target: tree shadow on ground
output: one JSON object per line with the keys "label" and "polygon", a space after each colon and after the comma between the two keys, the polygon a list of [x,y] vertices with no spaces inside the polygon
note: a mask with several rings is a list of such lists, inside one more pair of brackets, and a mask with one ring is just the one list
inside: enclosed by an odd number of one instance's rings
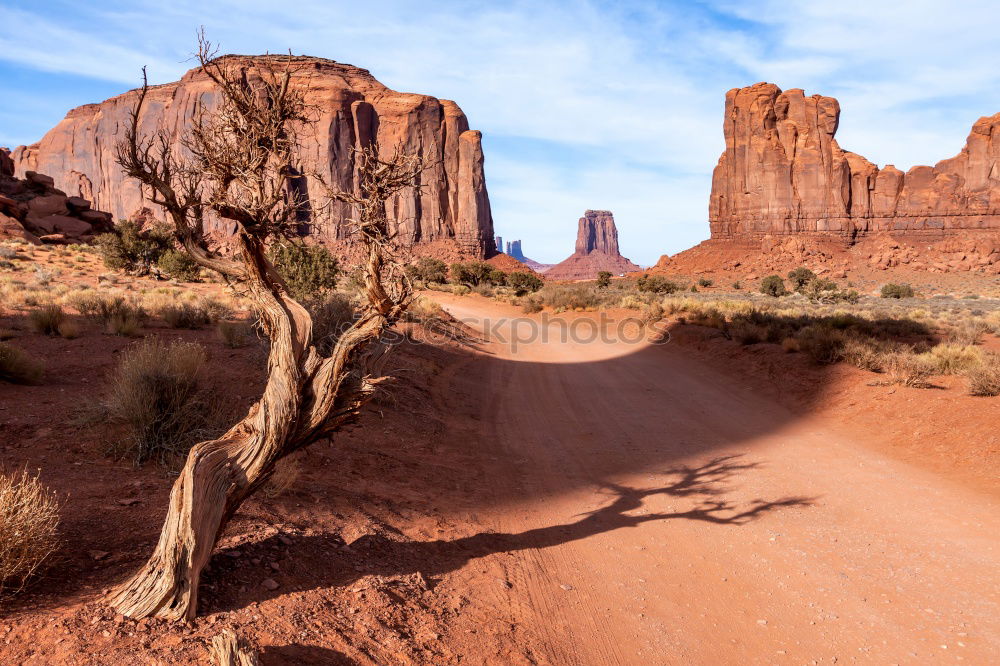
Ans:
{"label": "tree shadow on ground", "polygon": [[259,655],[260,666],[354,666],[357,662],[338,651],[331,649],[313,645],[290,644],[279,646],[266,646]]}
{"label": "tree shadow on ground", "polygon": [[[453,540],[414,541],[377,534],[366,535],[347,545],[323,534],[299,538],[290,546],[278,536],[240,546],[244,557],[254,558],[282,549],[293,555],[287,575],[278,576],[281,587],[273,592],[259,587],[259,601],[296,591],[349,585],[362,577],[370,575],[387,577],[419,574],[428,580],[458,569],[472,560],[496,554],[552,547],[620,529],[635,527],[648,522],[671,520],[688,520],[738,527],[779,509],[811,506],[816,498],[786,497],[771,500],[755,499],[741,505],[725,498],[728,482],[734,475],[758,468],[760,463],[743,461],[742,456],[728,455],[714,458],[699,466],[679,465],[663,471],[674,479],[669,484],[651,488],[637,488],[606,482],[599,484],[612,500],[605,506],[583,514],[575,521],[512,533],[484,532]],[[237,609],[233,587],[240,583],[233,573],[241,565],[229,557],[216,556],[204,581],[208,589],[202,600],[205,612],[229,611]],[[692,500],[693,507],[681,511],[630,513],[642,510],[646,500],[659,495]]]}

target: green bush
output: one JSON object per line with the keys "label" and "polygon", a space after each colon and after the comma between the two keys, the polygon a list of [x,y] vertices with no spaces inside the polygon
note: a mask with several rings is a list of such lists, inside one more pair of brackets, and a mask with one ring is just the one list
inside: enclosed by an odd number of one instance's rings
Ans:
{"label": "green bush", "polygon": [[528,293],[535,292],[542,288],[544,283],[542,279],[535,274],[524,271],[515,271],[507,275],[507,285],[512,288],[517,296],[522,296]]}
{"label": "green bush", "polygon": [[450,274],[452,281],[472,287],[482,284],[489,283],[490,277],[494,270],[493,266],[487,263],[479,261],[473,261],[465,263],[453,263],[450,267]]}
{"label": "green bush", "polygon": [[111,232],[98,235],[95,240],[95,246],[105,265],[108,269],[139,275],[146,275],[167,249],[173,249],[173,231],[166,224],[156,224],[144,231],[139,223],[130,221],[120,221]]}
{"label": "green bush", "polygon": [[285,281],[292,296],[297,299],[321,298],[327,293],[336,287],[339,271],[337,260],[326,248],[320,245],[306,245],[289,242],[280,242],[271,246],[268,251],[268,259]]}
{"label": "green bush", "polygon": [[680,291],[681,286],[663,276],[644,274],[637,279],[636,284],[639,291],[646,292],[672,294]]}
{"label": "green bush", "polygon": [[897,299],[906,298],[914,297],[914,289],[908,284],[904,284],[886,283],[881,289],[881,298],[893,298]]}
{"label": "green bush", "polygon": [[611,284],[612,273],[608,271],[600,271],[597,276],[596,285],[599,288],[607,288]]}
{"label": "green bush", "polygon": [[439,259],[428,257],[419,258],[414,264],[407,265],[407,274],[413,279],[421,280],[426,283],[442,283],[446,282],[448,273],[446,264]]}
{"label": "green bush", "polygon": [[486,281],[490,284],[496,286],[506,286],[508,283],[508,274],[499,269],[492,269],[488,275]]}
{"label": "green bush", "polygon": [[806,286],[817,279],[816,273],[807,268],[803,267],[799,267],[788,272],[788,278],[791,284],[793,290],[801,292]]}
{"label": "green bush", "polygon": [[192,282],[199,278],[200,270],[200,266],[187,252],[173,249],[172,248],[164,251],[157,261],[157,266],[159,270],[170,277],[183,282]]}
{"label": "green bush", "polygon": [[768,275],[761,281],[760,292],[773,297],[779,297],[785,295],[787,292],[784,281],[779,275]]}

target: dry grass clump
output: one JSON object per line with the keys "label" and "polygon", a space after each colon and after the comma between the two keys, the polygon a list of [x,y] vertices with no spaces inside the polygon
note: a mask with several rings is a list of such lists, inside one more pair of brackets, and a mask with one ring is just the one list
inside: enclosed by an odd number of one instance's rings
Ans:
{"label": "dry grass clump", "polygon": [[540,312],[545,308],[542,299],[539,297],[534,295],[530,295],[521,299],[521,308],[523,313],[528,314],[532,314]]}
{"label": "dry grass clump", "polygon": [[11,475],[0,473],[0,592],[20,590],[30,577],[38,572],[58,546],[59,502],[55,493],[42,485],[37,476],[29,475],[26,469],[19,474]]}
{"label": "dry grass clump", "polygon": [[647,300],[635,294],[625,294],[618,303],[619,307],[625,309],[642,310],[646,308],[648,304]]}
{"label": "dry grass clump", "polygon": [[132,459],[137,465],[153,457],[166,464],[184,454],[200,437],[207,425],[207,405],[200,389],[199,377],[207,356],[199,344],[177,341],[167,344],[153,338],[133,346],[124,352],[113,372],[105,406],[111,419],[125,424],[129,431],[128,436],[112,448],[118,455]]}
{"label": "dry grass clump", "polygon": [[132,336],[136,335],[147,317],[145,310],[135,297],[112,292],[92,290],[82,290],[66,294],[65,302],[84,316],[104,324],[108,334]]}
{"label": "dry grass clump", "polygon": [[979,364],[972,365],[965,369],[964,373],[968,394],[975,396],[1000,396],[1000,355],[991,353],[984,355]]}
{"label": "dry grass clump", "polygon": [[842,360],[863,370],[874,372],[882,372],[884,368],[885,351],[878,346],[864,340],[852,337],[845,340],[841,352]]}
{"label": "dry grass clump", "polygon": [[25,352],[6,343],[0,343],[0,380],[22,384],[35,384],[40,381],[44,370],[44,365],[30,356]]}
{"label": "dry grass clump", "polygon": [[977,318],[964,320],[960,323],[947,334],[950,341],[959,345],[966,346],[979,344],[985,334],[991,331],[991,326],[985,319]]}
{"label": "dry grass clump", "polygon": [[951,343],[942,343],[921,354],[921,358],[934,369],[935,374],[947,375],[960,374],[975,366],[982,364],[984,359],[984,352],[980,347]]}
{"label": "dry grass clump", "polygon": [[234,348],[238,348],[243,347],[249,344],[253,336],[253,328],[249,323],[240,321],[227,321],[223,320],[218,323],[217,330],[222,341],[227,347]]}
{"label": "dry grass clump", "polygon": [[921,388],[930,386],[928,380],[935,372],[932,365],[919,355],[914,354],[907,351],[886,352],[881,362],[884,371],[888,378],[888,383]]}
{"label": "dry grass clump", "polygon": [[60,327],[66,319],[66,316],[62,309],[59,305],[46,305],[30,311],[29,320],[32,327],[36,332],[48,335],[58,335]]}
{"label": "dry grass clump", "polygon": [[[333,291],[321,298],[315,299],[305,304],[313,319],[313,340],[321,354],[329,354],[341,336],[353,323],[357,315],[355,303],[349,295],[343,292]],[[408,317],[417,317],[421,311],[427,311],[429,306],[418,304],[425,299],[418,299],[409,307]],[[438,312],[441,306],[435,304]]]}
{"label": "dry grass clump", "polygon": [[810,325],[799,330],[796,336],[799,342],[800,350],[805,353],[814,361],[821,364],[831,364],[843,359],[843,352],[847,337],[843,332],[834,328],[818,325]]}

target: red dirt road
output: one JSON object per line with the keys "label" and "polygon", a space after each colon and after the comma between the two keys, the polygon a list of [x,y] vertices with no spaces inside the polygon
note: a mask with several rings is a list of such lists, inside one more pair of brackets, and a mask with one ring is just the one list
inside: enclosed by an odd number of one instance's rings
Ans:
{"label": "red dirt road", "polygon": [[[866,441],[829,419],[796,415],[673,345],[563,342],[554,334],[547,343],[522,343],[515,353],[499,342],[488,345],[489,362],[469,361],[450,368],[439,378],[442,397],[456,390],[481,395],[483,439],[494,446],[477,519],[495,532],[493,558],[503,569],[502,593],[491,595],[494,609],[530,633],[552,664],[789,664],[874,663],[885,664],[996,663],[1000,656],[1000,514],[997,498],[879,453],[876,432]],[[509,323],[494,324],[497,316],[520,317],[516,309],[479,299],[440,297],[448,311],[474,328],[510,333]]]}

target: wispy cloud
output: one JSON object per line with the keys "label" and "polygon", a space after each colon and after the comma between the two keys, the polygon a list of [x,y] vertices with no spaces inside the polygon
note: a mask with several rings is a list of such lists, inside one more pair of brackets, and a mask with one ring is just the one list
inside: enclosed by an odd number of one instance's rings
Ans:
{"label": "wispy cloud", "polygon": [[[880,162],[905,166],[944,158],[958,151],[973,119],[1000,108],[1000,76],[993,65],[998,44],[989,3],[972,0],[956,5],[919,1],[904,3],[666,2],[463,2],[413,3],[397,0],[372,3],[300,1],[289,6],[256,0],[72,3],[59,0],[37,10],[0,8],[0,68],[60,72],[130,87],[145,63],[154,81],[174,80],[187,66],[196,28],[201,25],[229,52],[293,51],[332,58],[365,67],[388,86],[456,100],[486,137],[487,173],[497,230],[508,238],[523,237],[529,257],[556,261],[571,252],[576,220],[587,207],[612,208],[618,218],[623,250],[640,263],[652,263],[664,251],[673,253],[707,236],[707,197],[711,170],[722,148],[721,123],[723,93],[729,88],[764,80],[842,99],[841,144]],[[7,138],[33,141],[41,113],[20,124],[9,112],[0,116]],[[60,99],[49,87],[18,83],[18,93],[42,100]],[[51,109],[49,127],[66,111]]]}

